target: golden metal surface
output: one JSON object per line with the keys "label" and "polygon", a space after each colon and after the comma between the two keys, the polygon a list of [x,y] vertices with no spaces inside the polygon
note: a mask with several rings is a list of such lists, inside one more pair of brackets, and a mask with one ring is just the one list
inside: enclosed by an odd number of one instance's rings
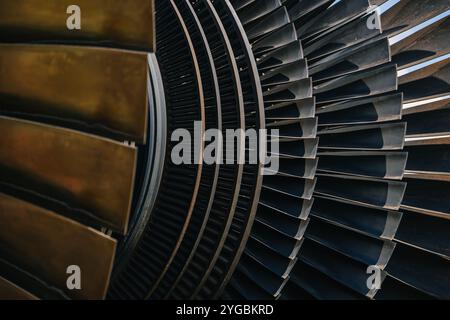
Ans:
{"label": "golden metal surface", "polygon": [[[101,299],[105,297],[114,258],[116,244],[115,240],[97,231],[52,212],[0,193],[0,254],[2,258],[16,265],[37,277],[48,284],[64,291],[69,297],[77,299]],[[68,290],[67,285],[67,268],[73,265],[79,266],[81,271],[81,290]]]}
{"label": "golden metal surface", "polygon": [[[54,41],[93,41],[97,45],[129,47],[152,51],[154,50],[155,35],[154,20],[154,0],[129,0],[125,1],[111,0],[79,0],[75,1],[69,0],[1,0],[0,5],[0,39],[4,41],[10,40],[15,41],[29,41],[33,40]],[[81,12],[81,30],[68,30],[66,22],[70,15],[66,13],[69,5],[79,5]]]}
{"label": "golden metal surface", "polygon": [[74,131],[27,121],[4,117],[0,117],[0,180],[14,185],[65,203],[69,207],[85,210],[111,225],[104,225],[125,233],[129,217],[136,166],[137,150],[124,144]]}
{"label": "golden metal surface", "polygon": [[35,296],[23,289],[17,286],[6,279],[0,276],[0,300],[39,300]]}
{"label": "golden metal surface", "polygon": [[140,143],[145,142],[147,123],[147,77],[148,71],[147,54],[119,50],[96,48],[44,45],[10,45],[0,45],[0,112],[9,112],[37,116],[45,116],[66,121],[80,122],[90,128],[106,129],[114,134],[114,138],[136,141]]}

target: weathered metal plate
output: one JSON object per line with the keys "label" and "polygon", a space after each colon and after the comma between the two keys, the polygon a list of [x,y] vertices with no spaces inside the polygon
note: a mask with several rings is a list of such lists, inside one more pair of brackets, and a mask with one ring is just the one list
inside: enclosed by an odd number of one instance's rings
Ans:
{"label": "weathered metal plate", "polygon": [[450,8],[450,3],[446,0],[423,0],[419,1],[415,0],[403,0],[398,2],[391,8],[381,15],[381,25],[383,30],[393,36],[412,28],[444,12]]}
{"label": "weathered metal plate", "polygon": [[[49,284],[62,290],[71,298],[80,299],[101,299],[105,297],[115,253],[116,241],[100,232],[59,215],[10,196],[0,193],[0,256],[8,261],[15,264]],[[67,273],[68,267],[75,265],[80,268],[81,290],[68,290],[67,285],[67,279],[72,274]]]}
{"label": "weathered metal plate", "polygon": [[126,232],[129,217],[137,156],[137,149],[124,144],[74,131],[27,121],[4,117],[0,117],[0,183],[5,183],[49,198],[65,204],[69,208],[84,210],[90,213],[103,225],[121,232]]}
{"label": "weathered metal plate", "polygon": [[36,297],[30,293],[14,284],[6,279],[0,276],[0,300],[37,300],[37,297]]}
{"label": "weathered metal plate", "polygon": [[[0,41],[50,41],[65,42],[80,41],[102,46],[107,46],[133,48],[149,51],[153,51],[155,47],[154,8],[154,0],[129,0],[125,1],[109,0],[96,1],[88,0],[79,0],[75,1],[67,0],[1,0],[0,5]],[[70,5],[76,5],[80,8],[81,30],[70,30],[67,26],[67,20],[71,15],[72,11],[67,10]]]}
{"label": "weathered metal plate", "polygon": [[147,54],[137,53],[121,50],[51,45],[10,45],[0,45],[0,113],[20,116],[37,117],[55,123],[62,122],[66,125],[81,130],[109,136],[116,139],[136,141],[140,143],[145,142],[147,123],[147,83],[148,71]]}

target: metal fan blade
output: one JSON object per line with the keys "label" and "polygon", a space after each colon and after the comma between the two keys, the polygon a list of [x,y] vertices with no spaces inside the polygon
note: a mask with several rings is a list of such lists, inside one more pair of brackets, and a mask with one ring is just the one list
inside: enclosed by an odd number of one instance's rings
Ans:
{"label": "metal fan blade", "polygon": [[398,2],[395,6],[391,8],[382,15],[381,16],[381,24],[384,30],[391,35],[396,35],[413,27],[444,12],[450,8],[450,4],[445,0],[426,0],[422,1],[408,0],[403,0]]}
{"label": "metal fan blade", "polygon": [[319,116],[319,126],[322,127],[344,125],[356,125],[367,124],[377,122],[383,122],[401,120],[402,116],[403,98],[402,94],[396,93],[392,94],[372,97],[328,104],[318,108],[317,113]]}
{"label": "metal fan blade", "polygon": [[2,174],[0,180],[3,189],[21,193],[39,202],[49,201],[51,206],[83,221],[94,225],[112,228],[120,232],[126,233],[129,217],[136,162],[136,149],[117,142],[56,127],[10,118],[0,117],[0,168]]}
{"label": "metal fan blade", "polygon": [[[49,285],[57,287],[73,298],[100,299],[105,296],[114,257],[116,241],[100,232],[42,208],[0,193],[0,226],[6,226],[0,235],[2,246],[0,250],[2,258],[16,265],[30,273],[38,277]],[[68,276],[67,271],[76,262],[82,273],[82,290],[70,290],[66,284]]]}
{"label": "metal fan blade", "polygon": [[[49,299],[95,298],[126,299],[283,299],[332,299],[336,300],[437,299],[449,297],[450,137],[449,0],[343,0],[155,0],[95,3],[83,0],[71,9],[81,9],[82,30],[68,31],[71,15],[68,1],[40,3],[36,0],[4,0],[0,6],[0,208],[0,242],[7,246],[0,246],[0,298]],[[63,277],[70,255],[87,269],[92,287],[78,293],[66,289]],[[245,136],[235,134],[231,145],[230,132],[245,131]],[[370,286],[371,269],[379,281]],[[254,164],[253,151],[263,158]],[[265,135],[253,140],[253,130]],[[81,240],[69,242],[71,236]]]}
{"label": "metal fan blade", "polygon": [[51,1],[44,3],[38,0],[3,0],[0,5],[0,41],[5,42],[23,42],[38,41],[43,42],[74,42],[112,47],[120,47],[151,51],[155,49],[153,28],[154,18],[153,0],[133,0],[119,3],[113,0],[98,2],[87,0],[78,0],[77,5],[82,15],[82,25],[80,31],[74,32],[67,27],[66,21],[69,17],[68,9],[74,3],[68,0],[55,2]]}
{"label": "metal fan blade", "polygon": [[[114,50],[54,45],[42,45],[2,44],[0,48],[0,100],[2,105],[0,113],[69,127],[79,130],[111,137],[123,141],[127,140],[145,144],[147,128],[147,79],[148,69],[147,56],[143,54]],[[130,85],[134,91],[127,90]]]}

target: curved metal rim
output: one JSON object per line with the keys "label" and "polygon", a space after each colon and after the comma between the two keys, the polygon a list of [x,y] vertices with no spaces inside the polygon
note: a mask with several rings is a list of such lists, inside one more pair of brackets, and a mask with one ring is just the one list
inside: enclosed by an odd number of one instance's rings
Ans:
{"label": "curved metal rim", "polygon": [[[238,249],[227,273],[213,298],[216,299],[220,296],[231,278],[233,273],[239,262],[249,237],[253,226],[260,197],[263,181],[263,176],[264,166],[260,160],[258,173],[253,202],[246,227],[242,238],[240,247]],[[245,46],[247,57],[253,72],[254,78],[254,83],[252,84],[255,88],[257,92],[259,103],[258,102],[259,112],[259,122],[260,129],[265,129],[265,115],[263,94],[260,84],[260,79],[258,70],[251,46],[246,36],[246,34],[236,12],[229,1],[230,0],[225,0],[226,5],[235,24],[241,33],[243,42]],[[265,151],[261,154],[266,154],[266,149]]]}
{"label": "curved metal rim", "polygon": [[[221,31],[223,41],[227,49],[231,68],[235,77],[235,88],[237,91],[237,96],[239,104],[238,106],[240,113],[240,125],[242,129],[245,129],[244,109],[242,94],[242,89],[240,85],[240,79],[237,66],[230,42],[227,36],[224,28],[213,7],[213,17],[216,23],[216,27]],[[243,164],[238,164],[237,169],[235,183],[236,188],[235,189],[232,203],[230,207],[230,211],[221,237],[217,248],[212,260],[210,262],[209,268],[210,270],[217,259],[218,259],[220,251],[224,244],[233,219],[238,199],[243,173]],[[189,259],[184,266],[182,271],[181,271],[172,287],[169,291],[168,295],[171,294],[183,277],[197,251],[197,250],[191,252]],[[241,158],[244,155],[245,143],[244,137],[243,136],[239,144]],[[211,11],[212,4],[209,1],[205,1]],[[203,235],[200,240],[203,239]]]}
{"label": "curved metal rim", "polygon": [[[196,74],[197,83],[199,92],[200,108],[202,126],[201,131],[199,154],[199,159],[203,159],[203,153],[205,141],[204,142],[205,122],[205,105],[202,79],[198,61],[193,43],[184,20],[175,3],[174,0],[169,0],[175,13],[184,32],[186,40],[188,44]],[[189,208],[185,221],[176,244],[164,269],[151,289],[146,298],[150,298],[151,295],[155,290],[171,265],[179,249],[184,238],[192,217],[197,199],[203,172],[203,161],[198,166],[197,171],[197,175],[191,202]]]}

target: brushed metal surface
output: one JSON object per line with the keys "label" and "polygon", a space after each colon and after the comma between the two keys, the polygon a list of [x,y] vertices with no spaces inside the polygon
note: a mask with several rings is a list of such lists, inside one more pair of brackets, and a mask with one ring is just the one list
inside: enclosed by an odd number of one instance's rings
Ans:
{"label": "brushed metal surface", "polygon": [[[38,277],[43,281],[64,291],[68,296],[78,299],[100,299],[104,297],[107,289],[116,247],[116,241],[100,232],[59,215],[55,213],[33,205],[18,199],[0,193],[0,254],[2,258],[21,267],[28,272]],[[69,276],[66,269],[73,264],[79,266],[81,271],[81,290],[71,290],[67,289],[66,281]]]}
{"label": "brushed metal surface", "polygon": [[130,140],[144,143],[146,139],[147,119],[147,83],[148,71],[147,54],[131,52],[130,51],[72,46],[3,44],[0,48],[0,113],[30,117],[56,122],[60,121],[89,132],[100,132],[121,140]]}
{"label": "brushed metal surface", "polygon": [[[134,48],[150,51],[154,50],[155,35],[154,22],[154,0],[129,0],[125,1],[109,0],[79,0],[75,1],[67,0],[1,0],[0,5],[0,40],[5,41],[56,41],[60,42],[69,41],[91,42],[103,46],[108,46]],[[66,22],[71,14],[67,14],[67,7],[76,4],[81,8],[81,30],[68,30]]]}

